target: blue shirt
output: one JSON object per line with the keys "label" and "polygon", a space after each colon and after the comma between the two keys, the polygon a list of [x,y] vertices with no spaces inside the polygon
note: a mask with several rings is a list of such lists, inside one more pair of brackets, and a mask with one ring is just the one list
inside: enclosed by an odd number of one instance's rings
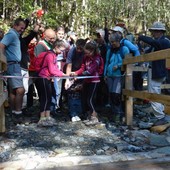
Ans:
{"label": "blue shirt", "polygon": [[21,60],[21,53],[20,42],[19,38],[20,34],[15,30],[12,27],[7,34],[5,34],[1,42],[1,43],[5,45],[6,49],[5,47],[5,55],[7,59],[7,62],[11,61],[15,61],[20,62]]}

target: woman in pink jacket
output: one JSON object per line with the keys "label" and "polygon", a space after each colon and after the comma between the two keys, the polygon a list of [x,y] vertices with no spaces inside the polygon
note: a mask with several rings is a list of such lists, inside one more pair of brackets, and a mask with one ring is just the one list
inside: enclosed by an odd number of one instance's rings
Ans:
{"label": "woman in pink jacket", "polygon": [[39,77],[38,81],[40,85],[40,97],[39,95],[40,101],[40,119],[38,123],[39,126],[53,126],[55,123],[55,119],[53,119],[50,115],[50,110],[52,94],[51,81],[53,77],[62,77],[67,75],[60,71],[57,65],[56,60],[57,55],[61,53],[64,49],[65,51],[65,45],[64,41],[60,40],[57,40],[54,45],[54,49],[51,51],[44,52],[40,53],[38,57],[41,57],[42,54],[44,57],[43,63],[41,69],[39,73]]}

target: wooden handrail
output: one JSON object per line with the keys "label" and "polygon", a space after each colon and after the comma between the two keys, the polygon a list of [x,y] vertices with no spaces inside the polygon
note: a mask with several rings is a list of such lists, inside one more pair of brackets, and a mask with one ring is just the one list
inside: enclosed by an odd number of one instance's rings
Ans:
{"label": "wooden handrail", "polygon": [[[132,79],[133,71],[147,71],[147,69],[144,69],[140,67],[135,67],[134,65],[135,63],[148,62],[159,60],[165,60],[166,62],[166,68],[170,68],[170,49],[165,49],[167,50],[162,50],[146,54],[141,55],[136,57],[128,56],[127,55],[123,61],[123,65],[122,68],[125,72],[125,89],[122,90],[122,92],[125,97],[125,103],[126,109],[125,107],[126,120],[126,124],[131,126],[133,123],[133,98],[145,99],[148,100],[162,103],[168,106],[169,104],[170,106],[170,96],[166,95],[159,94],[155,94],[144,91],[135,91],[133,90],[133,86]],[[168,85],[165,86],[168,87]],[[169,108],[170,108],[170,107],[166,107]]]}
{"label": "wooden handrail", "polygon": [[141,55],[136,57],[129,57],[127,56],[123,61],[123,65],[138,63],[143,62],[155,61],[158,60],[167,59],[169,58],[170,60],[170,49],[165,49],[167,50],[162,50],[146,54]]}

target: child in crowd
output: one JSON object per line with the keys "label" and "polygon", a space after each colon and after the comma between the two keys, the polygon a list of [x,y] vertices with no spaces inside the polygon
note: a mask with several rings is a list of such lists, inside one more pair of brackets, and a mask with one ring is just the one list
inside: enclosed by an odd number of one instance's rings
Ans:
{"label": "child in crowd", "polygon": [[94,99],[98,83],[100,82],[100,78],[99,75],[101,60],[98,48],[96,42],[92,41],[91,41],[87,43],[86,44],[84,48],[84,56],[82,64],[80,69],[76,71],[71,73],[71,75],[76,75],[91,76],[95,76],[92,78],[85,78],[84,80],[82,94],[83,107],[83,111],[90,114],[89,120],[83,122],[87,125],[94,125],[98,123],[98,118],[96,110],[94,104]]}
{"label": "child in crowd", "polygon": [[[80,121],[81,120],[80,117],[79,117],[82,112],[81,96],[82,90],[82,79],[72,80],[74,79],[67,79],[65,83],[65,89],[67,90],[68,102],[68,106],[69,112],[71,119],[72,122]],[[68,53],[66,62],[67,66],[66,68],[66,72],[68,75],[72,72],[70,71],[75,71],[79,69],[80,69],[84,55],[84,49],[83,49],[86,43],[87,42],[83,39],[78,39],[76,42],[76,47],[72,47]]]}
{"label": "child in crowd", "polygon": [[38,57],[39,57],[42,55],[44,55],[44,60],[41,69],[39,73],[39,77],[42,77],[38,79],[40,86],[40,97],[39,95],[40,101],[40,119],[38,123],[39,126],[51,126],[55,124],[55,120],[51,117],[50,116],[50,110],[52,94],[51,83],[52,77],[60,77],[65,76],[67,75],[60,71],[56,64],[56,55],[60,54],[64,49],[65,51],[65,45],[64,41],[60,40],[59,40],[54,43],[54,49],[51,51],[44,52],[40,53]]}

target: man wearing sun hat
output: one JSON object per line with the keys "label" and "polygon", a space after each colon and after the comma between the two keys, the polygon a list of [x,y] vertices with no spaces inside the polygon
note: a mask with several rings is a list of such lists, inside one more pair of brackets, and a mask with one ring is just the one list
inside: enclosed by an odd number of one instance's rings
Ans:
{"label": "man wearing sun hat", "polygon": [[[170,41],[167,37],[166,39],[165,35],[164,35],[166,31],[165,25],[161,22],[154,22],[152,26],[149,29],[152,35],[152,37],[144,36],[139,36],[139,41],[142,41],[146,43],[151,46],[149,50],[150,52],[163,50],[169,48],[170,48]],[[152,71],[152,75],[148,88],[149,92],[152,93],[160,94],[161,92],[161,85],[166,78],[166,70],[165,61],[164,59],[162,60],[152,61],[151,64]],[[160,103],[156,102],[151,102],[151,107],[145,109],[142,111],[146,111],[148,113],[153,113],[156,119],[155,125],[158,125],[167,123],[169,121],[169,117],[167,116],[165,116],[164,109],[164,105]]]}

